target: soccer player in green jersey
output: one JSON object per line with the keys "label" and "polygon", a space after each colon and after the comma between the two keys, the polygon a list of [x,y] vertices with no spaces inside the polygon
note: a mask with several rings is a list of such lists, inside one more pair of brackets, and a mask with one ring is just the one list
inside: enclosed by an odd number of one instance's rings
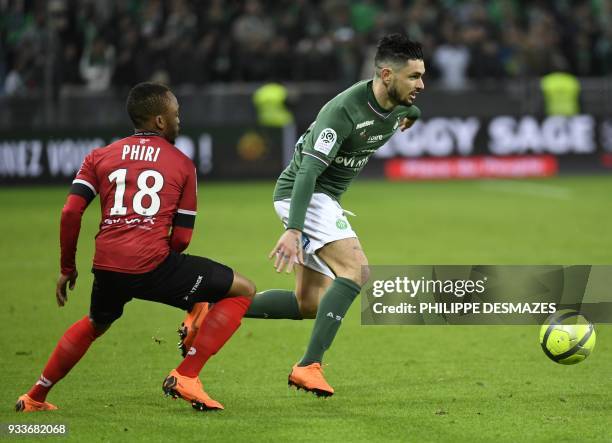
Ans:
{"label": "soccer player in green jersey", "polygon": [[[322,375],[321,362],[325,351],[329,348],[346,313],[368,278],[368,261],[339,201],[341,196],[366,164],[370,156],[388,140],[398,128],[405,131],[420,115],[420,110],[412,104],[424,87],[422,78],[425,72],[421,45],[399,34],[385,36],[379,43],[374,61],[376,70],[374,79],[357,83],[338,95],[322,107],[315,121],[299,139],[291,162],[278,179],[274,193],[274,206],[286,229],[271,252],[277,272],[296,270],[296,291],[268,290],[256,295],[245,317],[298,319],[315,318],[311,339],[303,358],[293,367],[288,384],[325,396],[331,396],[334,391]],[[206,309],[198,306],[187,317],[182,327],[182,349],[188,349],[190,336],[195,333]]]}

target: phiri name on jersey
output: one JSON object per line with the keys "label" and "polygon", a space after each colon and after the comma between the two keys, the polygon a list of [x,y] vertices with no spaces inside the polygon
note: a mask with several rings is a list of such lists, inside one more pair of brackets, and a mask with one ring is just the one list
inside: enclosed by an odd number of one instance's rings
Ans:
{"label": "phiri name on jersey", "polygon": [[157,147],[134,144],[130,145],[126,144],[123,147],[122,154],[121,156],[122,160],[135,160],[153,162],[157,162],[161,148]]}

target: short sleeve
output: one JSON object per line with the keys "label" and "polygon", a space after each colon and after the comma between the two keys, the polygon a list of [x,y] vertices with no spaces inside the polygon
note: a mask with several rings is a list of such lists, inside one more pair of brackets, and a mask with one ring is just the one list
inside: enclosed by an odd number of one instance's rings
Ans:
{"label": "short sleeve", "polygon": [[328,104],[319,113],[311,131],[305,139],[302,151],[304,155],[315,157],[327,165],[334,159],[340,147],[343,143],[350,135],[353,129],[353,123],[348,114],[345,108]]}
{"label": "short sleeve", "polygon": [[99,185],[95,170],[95,159],[94,161],[95,151],[91,151],[85,158],[73,181],[70,193],[83,196],[87,201],[91,201],[99,192]]}
{"label": "short sleeve", "polygon": [[189,228],[193,228],[195,221],[195,217],[197,214],[197,174],[194,166],[190,165],[187,169],[185,182],[179,202],[177,212],[174,223],[175,226],[180,226]]}

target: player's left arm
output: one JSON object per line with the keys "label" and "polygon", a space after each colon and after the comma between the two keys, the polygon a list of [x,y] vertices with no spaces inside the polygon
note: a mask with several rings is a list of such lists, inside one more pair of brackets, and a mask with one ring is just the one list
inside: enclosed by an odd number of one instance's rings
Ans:
{"label": "player's left arm", "polygon": [[403,118],[400,122],[399,128],[402,132],[410,128],[421,115],[421,112],[419,108],[413,105],[409,109],[408,115]]}
{"label": "player's left arm", "polygon": [[184,251],[188,246],[191,240],[197,212],[197,177],[195,169],[192,164],[188,173],[175,217],[174,216],[172,231],[170,238],[170,248],[179,253]]}

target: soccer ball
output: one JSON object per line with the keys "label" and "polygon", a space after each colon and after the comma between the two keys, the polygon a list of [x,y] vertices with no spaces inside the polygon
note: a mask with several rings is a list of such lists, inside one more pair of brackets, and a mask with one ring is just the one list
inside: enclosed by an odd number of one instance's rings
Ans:
{"label": "soccer ball", "polygon": [[585,317],[578,312],[571,310],[561,310],[550,316],[542,326],[540,330],[540,343],[544,352],[549,358],[557,363],[568,365],[579,363],[588,357],[595,346],[596,338],[594,327]]}

